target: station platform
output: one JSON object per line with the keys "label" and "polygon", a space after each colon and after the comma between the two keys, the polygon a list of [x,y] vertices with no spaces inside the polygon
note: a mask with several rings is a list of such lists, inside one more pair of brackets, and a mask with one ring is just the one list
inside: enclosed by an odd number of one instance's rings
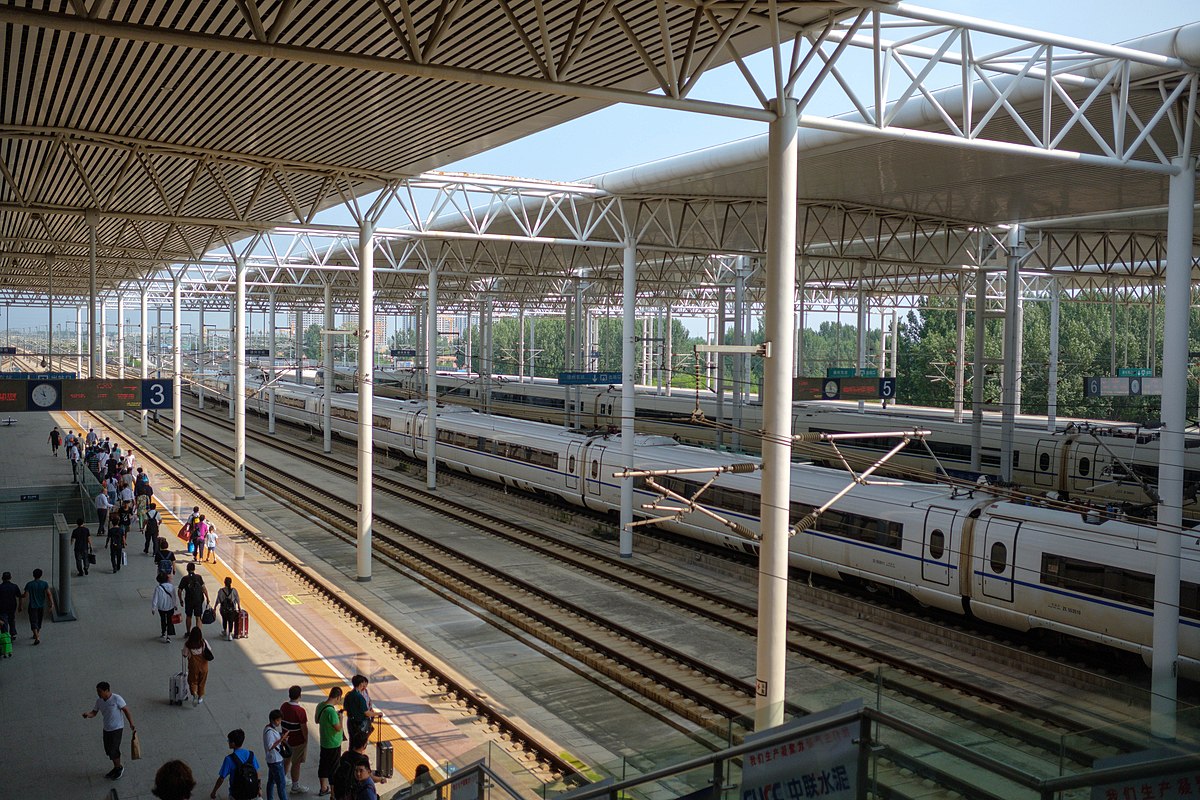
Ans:
{"label": "station platform", "polygon": [[[270,712],[286,699],[289,685],[299,685],[310,719],[332,685],[350,688],[350,677],[357,673],[369,676],[372,702],[385,715],[382,736],[394,744],[396,775],[378,787],[384,798],[405,787],[418,763],[430,764],[436,777],[445,765],[469,759],[480,744],[437,711],[419,687],[393,678],[387,660],[351,622],[322,609],[260,555],[230,536],[222,537],[215,562],[197,565],[211,598],[229,575],[251,620],[250,637],[230,642],[220,638],[220,623],[203,627],[215,654],[203,705],[172,706],[168,701],[168,678],[181,669],[182,625],[170,644],[159,641],[159,619],[150,606],[156,571],[136,524],[129,536],[126,566],[114,574],[96,529],[94,512],[86,515],[98,561],[85,577],[70,576],[75,621],[46,622],[39,647],[33,645],[26,613],[19,613],[13,657],[0,660],[0,707],[5,710],[4,787],[42,787],[29,796],[53,796],[59,800],[108,798],[115,787],[121,798],[150,798],[155,770],[168,759],[186,760],[198,781],[193,797],[208,797],[227,752],[226,732],[239,727],[246,732],[246,745],[262,759],[262,732]],[[63,496],[53,499],[73,529],[80,498],[63,451],[54,458],[46,438],[54,423],[65,431],[73,420],[65,414],[18,414],[18,424],[0,429],[0,491]],[[56,587],[52,525],[31,523],[14,509],[32,504],[15,500],[0,507],[0,570],[10,571],[17,586],[24,586],[38,567]],[[116,783],[104,777],[112,766],[102,749],[100,720],[80,718],[93,707],[98,681],[107,681],[126,701],[141,742],[142,759],[130,761],[128,729],[123,742],[125,773]],[[151,470],[157,504],[164,513],[164,531],[176,551],[179,514],[196,504],[188,489]],[[316,728],[310,721],[310,749],[300,777],[309,797],[318,794]],[[140,450],[143,444],[106,426],[105,433]],[[184,575],[186,551],[177,566]],[[374,736],[368,754],[375,761]]]}

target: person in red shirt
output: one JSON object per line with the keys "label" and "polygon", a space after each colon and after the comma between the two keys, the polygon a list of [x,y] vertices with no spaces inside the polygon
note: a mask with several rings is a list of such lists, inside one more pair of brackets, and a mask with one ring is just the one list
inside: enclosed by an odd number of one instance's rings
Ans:
{"label": "person in red shirt", "polygon": [[305,762],[308,739],[308,722],[306,710],[300,703],[301,687],[293,684],[288,691],[289,699],[281,705],[282,725],[286,743],[292,748],[290,757],[284,759],[285,775],[290,768],[291,782],[290,793],[302,794],[308,791],[299,781],[301,766]]}

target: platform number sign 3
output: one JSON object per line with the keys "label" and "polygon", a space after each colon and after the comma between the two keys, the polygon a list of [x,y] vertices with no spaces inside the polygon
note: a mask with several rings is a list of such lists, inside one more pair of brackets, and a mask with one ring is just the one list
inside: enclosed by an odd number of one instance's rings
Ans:
{"label": "platform number sign 3", "polygon": [[152,410],[163,409],[169,407],[172,401],[172,388],[173,382],[170,378],[160,380],[143,380],[142,385],[142,408]]}

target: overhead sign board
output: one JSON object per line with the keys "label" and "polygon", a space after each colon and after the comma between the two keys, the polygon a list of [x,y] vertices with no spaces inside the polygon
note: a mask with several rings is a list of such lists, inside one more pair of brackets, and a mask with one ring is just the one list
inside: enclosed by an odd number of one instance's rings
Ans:
{"label": "overhead sign board", "polygon": [[852,367],[829,367],[826,371],[826,378],[852,378],[856,376],[856,369]]}
{"label": "overhead sign board", "polygon": [[390,351],[392,358],[414,358],[417,354],[417,350],[414,348],[395,348]]}
{"label": "overhead sign board", "polygon": [[271,351],[267,348],[255,348],[253,349],[246,349],[244,352],[246,357],[268,357]]}
{"label": "overhead sign board", "polygon": [[0,347],[0,355],[13,355],[17,354],[17,347]]}
{"label": "overhead sign board", "polygon": [[1148,368],[1130,368],[1117,368],[1117,377],[1153,377],[1153,371]]}
{"label": "overhead sign board", "polygon": [[558,385],[597,385],[622,383],[624,378],[622,372],[559,372],[558,377]]}
{"label": "overhead sign board", "polygon": [[1084,378],[1084,398],[1146,396],[1156,396],[1162,394],[1162,377],[1118,377],[1094,376]]}
{"label": "overhead sign board", "polygon": [[138,379],[89,379],[63,382],[62,410],[137,410],[141,409],[142,391],[142,381]]}
{"label": "overhead sign board", "polygon": [[876,378],[793,378],[793,398],[797,400],[857,400],[882,399],[891,401],[896,399],[896,377]]}
{"label": "overhead sign board", "polygon": [[35,380],[18,380],[0,379],[0,412],[34,411],[131,410],[167,408],[171,405],[173,380],[169,379],[155,380],[127,379],[100,379],[66,380],[39,377]]}
{"label": "overhead sign board", "polygon": [[0,372],[0,379],[10,380],[19,380],[23,381],[30,380],[69,380],[77,378],[77,374],[73,372]]}

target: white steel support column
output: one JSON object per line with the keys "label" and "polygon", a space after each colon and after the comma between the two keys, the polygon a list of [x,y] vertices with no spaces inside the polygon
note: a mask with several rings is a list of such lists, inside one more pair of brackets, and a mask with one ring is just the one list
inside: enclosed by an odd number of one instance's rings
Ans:
{"label": "white steel support column", "polygon": [[[82,307],[76,306],[76,339],[75,343],[76,361],[76,373],[78,377],[83,377],[82,340],[82,328],[83,322],[82,311]],[[144,328],[142,334],[143,338],[145,334]],[[11,321],[8,326],[11,327]]]}
{"label": "white steel support column", "polygon": [[107,374],[108,340],[107,335],[107,298],[101,298],[99,302],[99,313],[98,324],[101,345],[100,350],[99,373],[95,376],[106,380]]}
{"label": "white steel support column", "polygon": [[966,328],[966,305],[967,291],[966,272],[958,275],[958,299],[956,323],[956,341],[954,383],[954,423],[962,423],[963,414],[965,391],[965,350]]}
{"label": "white steel support column", "polygon": [[98,213],[92,209],[84,213],[88,228],[89,246],[89,303],[88,310],[89,331],[88,335],[89,345],[89,364],[87,377],[92,378],[98,377],[100,373],[98,360],[99,354],[97,316],[97,284],[96,280],[97,264],[97,243],[96,230],[99,218]]}
{"label": "white steel support column", "polygon": [[267,376],[268,384],[268,434],[274,435],[276,431],[276,349],[277,345],[276,336],[276,321],[277,317],[276,290],[272,288],[268,294],[268,372]]}
{"label": "white steel support column", "polygon": [[672,396],[672,385],[674,373],[673,348],[673,336],[672,305],[668,300],[665,307],[664,358],[664,368],[666,375],[666,394],[668,397]]}
{"label": "white steel support column", "polygon": [[247,364],[245,352],[246,348],[246,260],[242,255],[235,259],[234,333],[230,356],[233,374],[234,394],[232,406],[234,413],[235,454],[233,468],[233,495],[235,500],[244,499],[246,490],[246,374]]}
{"label": "white steel support column", "polygon": [[[726,357],[718,353],[715,355],[716,391],[716,400],[715,407],[717,419],[717,434],[716,441],[718,450],[724,449],[726,443],[725,436],[725,427],[726,419],[724,411],[725,387],[725,371]],[[718,286],[717,314],[715,344],[720,345],[725,344],[726,330],[726,290],[724,286]]]}
{"label": "white steel support column", "polygon": [[1019,268],[1022,258],[1021,227],[1013,224],[1008,230],[1007,245],[1005,292],[1005,321],[1004,330],[1000,465],[1000,478],[1006,482],[1012,482],[1013,464],[1014,430],[1021,365],[1019,356],[1021,317],[1018,307],[1020,302],[1020,283]]}
{"label": "white steel support column", "polygon": [[518,329],[517,333],[518,347],[518,375],[519,383],[524,382],[525,370],[525,311],[523,305],[518,308]]}
{"label": "white steel support column", "polygon": [[359,341],[358,366],[359,376],[358,409],[358,518],[357,581],[370,581],[372,576],[373,467],[373,386],[374,344],[373,340],[374,296],[373,266],[374,252],[373,242],[374,224],[365,220],[361,223],[359,246]]}
{"label": "white steel support column", "polygon": [[[623,251],[622,340],[621,370],[622,374],[621,413],[621,448],[622,464],[625,469],[632,469],[634,465],[634,435],[635,407],[634,397],[635,349],[635,324],[637,272],[636,257],[636,240],[631,237],[626,239]],[[620,528],[619,555],[623,558],[633,558],[632,531],[629,526],[633,519],[633,478],[623,478],[620,487]],[[576,465],[580,473],[586,478],[586,466],[582,462]]]}
{"label": "white steel support column", "polygon": [[295,346],[294,344],[296,369],[295,380],[298,385],[304,385],[303,373],[304,353],[303,311],[299,306],[293,306],[295,334]]}
{"label": "white steel support column", "polygon": [[50,254],[46,257],[47,271],[48,328],[47,345],[47,363],[49,371],[54,372],[54,333],[53,329],[54,301],[53,287],[54,255]]}
{"label": "white steel support column", "polygon": [[[867,347],[866,333],[868,325],[869,311],[867,306],[865,289],[862,283],[861,271],[860,270],[856,309],[857,317],[856,328],[856,374],[861,375],[862,371],[866,367]],[[861,414],[865,411],[865,401],[858,400],[858,409]],[[884,342],[882,327],[880,344],[882,350]],[[881,361],[881,375],[884,374]]]}
{"label": "white steel support column", "polygon": [[[149,337],[148,324],[149,320],[148,297],[145,285],[143,283],[140,294],[140,340],[141,376],[144,381],[150,377],[149,362]],[[148,436],[148,411],[143,409],[140,413],[140,434],[143,438]]]}
{"label": "white steel support column", "polygon": [[427,326],[427,339],[426,344],[428,361],[432,366],[428,373],[426,402],[427,429],[426,478],[427,488],[431,490],[436,489],[437,409],[437,372],[436,368],[438,351],[437,300],[437,271],[430,268],[427,286],[428,303],[427,316],[430,322]]}
{"label": "white steel support column", "polygon": [[1169,191],[1167,249],[1167,270],[1164,294],[1164,348],[1162,364],[1163,385],[1162,404],[1163,426],[1160,442],[1159,486],[1160,498],[1157,520],[1157,560],[1155,582],[1152,663],[1151,732],[1155,738],[1171,740],[1175,738],[1176,724],[1181,542],[1186,404],[1193,225],[1193,206],[1195,194],[1195,162],[1188,156],[1172,161],[1181,171],[1170,178]]}
{"label": "white steel support column", "polygon": [[976,273],[976,289],[974,305],[974,349],[972,375],[972,423],[971,446],[971,469],[976,472],[981,470],[982,421],[985,375],[985,341],[987,273],[981,267]]}
{"label": "white steel support column", "polygon": [[331,406],[334,384],[333,333],[335,327],[332,282],[327,282],[324,286],[324,315],[321,341],[323,368],[322,427],[323,435],[323,453],[332,453],[332,437]]}
{"label": "white steel support column", "polygon": [[[231,299],[229,313],[229,355],[228,360],[231,370],[236,372],[234,356],[234,345],[238,335],[238,323],[236,297]],[[231,390],[227,411],[229,421],[235,421],[236,407],[235,399],[232,395],[233,389],[236,382],[236,376],[231,376],[230,384]]]}
{"label": "white steel support column", "polygon": [[[204,299],[200,300],[198,312],[198,340],[197,367],[202,371],[205,365],[206,343],[205,318],[205,308]],[[199,410],[204,410],[205,406],[205,396],[203,382],[197,380],[198,404]]]}
{"label": "white steel support column", "polygon": [[793,322],[792,294],[795,281],[797,166],[797,127],[795,103],[790,97],[774,101],[778,116],[769,126],[766,257],[765,340],[769,352],[764,359],[761,507],[755,730],[761,731],[783,723],[786,666],[791,433]]}
{"label": "white steel support column", "polygon": [[[749,375],[747,355],[734,355],[731,359],[733,367],[732,422],[731,447],[736,452],[742,451],[741,432],[744,426],[744,401]],[[734,288],[734,321],[733,325],[734,337],[734,344],[743,345],[747,343],[746,335],[748,310],[745,293],[747,266],[745,257],[738,257]]]}
{"label": "white steel support column", "polygon": [[181,458],[182,395],[181,308],[181,283],[182,271],[173,275],[172,292],[172,364],[173,381],[172,392],[172,458]]}
{"label": "white steel support column", "polygon": [[1056,427],[1060,333],[1060,310],[1061,288],[1057,278],[1050,278],[1051,306],[1049,326],[1049,353],[1048,376],[1047,421],[1047,432],[1053,433]]}
{"label": "white steel support column", "polygon": [[[121,379],[125,378],[125,336],[124,313],[124,299],[122,294],[118,294],[117,299],[117,349],[118,371],[117,377]],[[123,422],[125,418],[125,413],[122,409],[117,411],[117,420]]]}
{"label": "white steel support column", "polygon": [[536,375],[536,359],[537,355],[536,342],[536,326],[538,318],[535,316],[531,322],[529,334],[529,362],[530,364],[529,373],[531,381]]}

